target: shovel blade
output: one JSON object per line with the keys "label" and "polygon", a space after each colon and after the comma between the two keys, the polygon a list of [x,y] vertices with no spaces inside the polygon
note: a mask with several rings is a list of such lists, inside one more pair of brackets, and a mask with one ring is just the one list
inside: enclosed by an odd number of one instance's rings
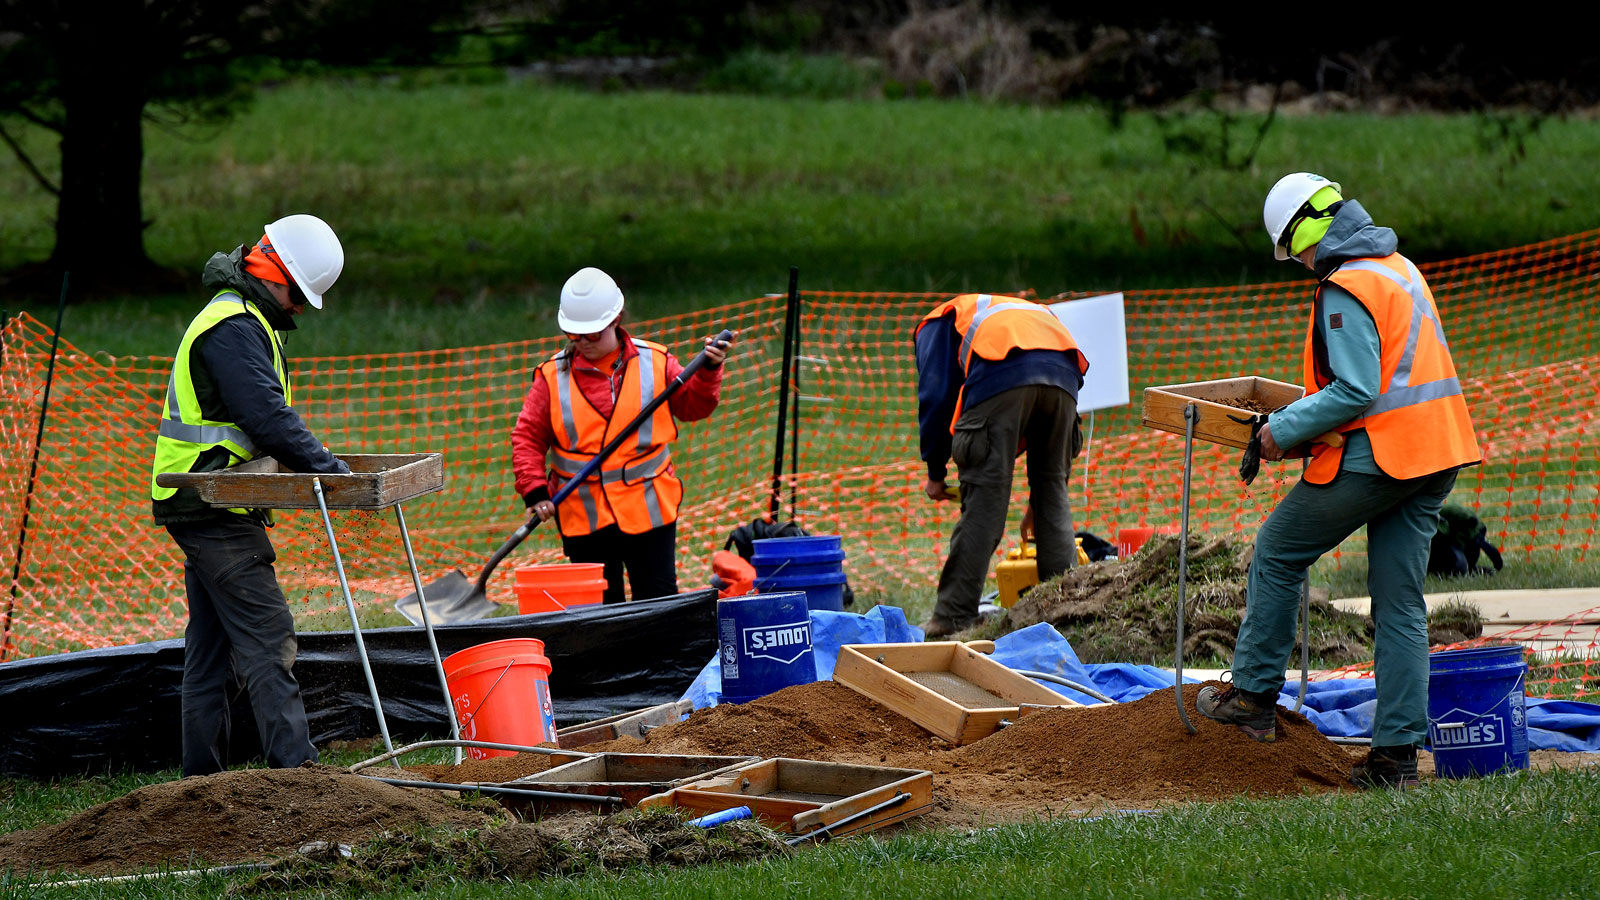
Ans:
{"label": "shovel blade", "polygon": [[[424,586],[423,592],[427,602],[427,613],[432,624],[450,624],[479,620],[488,617],[498,609],[498,605],[488,600],[482,591],[476,589],[475,583],[457,569]],[[395,609],[414,625],[422,625],[421,605],[415,592],[396,600]]]}

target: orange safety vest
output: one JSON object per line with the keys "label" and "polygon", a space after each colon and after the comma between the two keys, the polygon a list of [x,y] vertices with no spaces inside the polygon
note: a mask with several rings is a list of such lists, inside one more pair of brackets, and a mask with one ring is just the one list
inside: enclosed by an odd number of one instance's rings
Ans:
{"label": "orange safety vest", "polygon": [[[676,521],[683,493],[682,483],[672,472],[669,443],[678,433],[668,404],[663,403],[617,450],[558,507],[558,523],[562,535],[573,537],[590,534],[615,522],[624,533],[637,534]],[[632,339],[638,353],[627,360],[610,419],[601,415],[574,384],[570,359],[563,359],[565,351],[538,367],[549,389],[553,442],[549,452],[553,491],[566,483],[666,388],[669,353],[663,345]]]}
{"label": "orange safety vest", "polygon": [[[1379,334],[1381,375],[1379,395],[1361,416],[1334,429],[1342,433],[1362,428],[1368,433],[1375,462],[1389,476],[1403,481],[1482,461],[1466,404],[1431,289],[1413,264],[1398,253],[1384,257],[1348,260],[1325,279],[1352,293],[1373,317]],[[1327,484],[1338,474],[1344,448],[1315,443],[1303,478],[1314,484]],[[1318,366],[1314,342],[1320,301],[1313,310],[1303,355],[1303,374],[1307,397],[1331,383]]]}
{"label": "orange safety vest", "polygon": [[[1002,361],[1014,350],[1058,350],[1072,355],[1081,375],[1088,373],[1089,363],[1065,325],[1045,306],[1026,299],[1002,295],[963,294],[938,305],[918,325],[914,335],[925,325],[954,313],[956,330],[962,339],[959,358],[964,377],[969,374],[973,355],[989,361]],[[952,434],[962,411],[963,385],[950,426]]]}

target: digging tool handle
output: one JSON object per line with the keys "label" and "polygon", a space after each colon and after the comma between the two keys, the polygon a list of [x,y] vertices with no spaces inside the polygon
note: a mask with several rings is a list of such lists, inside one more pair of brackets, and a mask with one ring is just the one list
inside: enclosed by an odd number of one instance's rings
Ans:
{"label": "digging tool handle", "polygon": [[[593,457],[552,496],[551,501],[557,507],[588,478],[630,437],[690,378],[707,363],[706,353],[702,349],[663,390],[648,402],[634,419]],[[474,590],[480,594],[486,590],[487,582],[494,569],[539,525],[538,515],[531,515],[490,558],[476,581]],[[725,329],[716,336],[716,343],[726,347],[733,339],[733,331]]]}
{"label": "digging tool handle", "polygon": [[871,807],[814,830],[785,840],[786,845],[793,847],[808,841],[831,839],[835,830],[851,825],[884,811],[898,806],[911,799],[911,794],[902,791],[897,793],[890,799]]}

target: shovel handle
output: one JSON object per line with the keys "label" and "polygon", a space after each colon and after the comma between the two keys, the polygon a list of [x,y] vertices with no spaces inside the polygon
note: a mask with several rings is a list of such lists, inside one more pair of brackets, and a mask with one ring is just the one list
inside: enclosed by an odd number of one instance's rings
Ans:
{"label": "shovel handle", "polygon": [[[707,363],[706,350],[701,350],[664,389],[647,403],[633,420],[592,458],[552,496],[551,501],[557,507],[588,478],[629,438],[691,377]],[[476,581],[475,591],[484,592],[492,572],[540,523],[539,516],[531,515],[490,558]],[[714,340],[724,347],[733,340],[733,331],[724,328]]]}

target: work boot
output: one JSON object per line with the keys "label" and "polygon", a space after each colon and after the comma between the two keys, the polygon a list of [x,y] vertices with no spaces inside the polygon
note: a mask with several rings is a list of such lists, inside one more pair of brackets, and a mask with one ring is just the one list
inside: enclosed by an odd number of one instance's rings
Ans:
{"label": "work boot", "polygon": [[1230,684],[1222,685],[1207,685],[1201,688],[1196,701],[1196,709],[1203,715],[1216,721],[1235,725],[1257,742],[1274,742],[1276,727],[1276,695],[1243,691]]}
{"label": "work boot", "polygon": [[927,640],[934,640],[947,637],[967,626],[958,625],[942,618],[931,617],[919,626]]}
{"label": "work boot", "polygon": [[1359,787],[1370,790],[1379,789],[1409,790],[1420,786],[1415,745],[1387,747],[1372,747],[1366,759],[1352,768],[1351,781]]}

